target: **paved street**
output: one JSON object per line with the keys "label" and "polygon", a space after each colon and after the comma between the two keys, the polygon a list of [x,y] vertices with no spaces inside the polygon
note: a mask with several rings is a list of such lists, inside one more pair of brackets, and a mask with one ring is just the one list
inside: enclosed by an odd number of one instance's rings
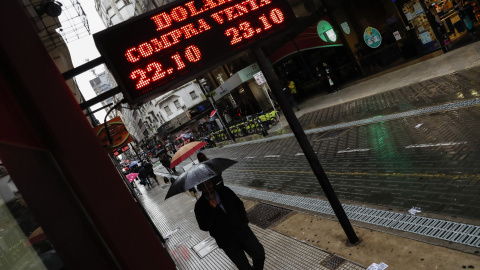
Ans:
{"label": "paved street", "polygon": [[[308,134],[308,138],[340,199],[409,210],[413,206],[420,207],[425,211],[444,215],[478,219],[480,215],[479,134],[478,122],[480,111],[477,99],[480,93],[478,75],[479,67],[409,86],[305,114],[299,119],[306,130],[316,127],[326,127],[344,122],[344,128]],[[294,136],[265,142],[253,142],[246,144],[230,145],[223,148],[208,149],[204,152],[211,158],[216,157],[236,158],[239,162],[235,167],[226,171],[223,176],[227,183],[269,190],[316,196],[323,196],[322,192]],[[416,109],[413,115],[382,120],[383,117],[401,112],[411,112]],[[460,101],[469,101],[451,109],[448,104]],[[428,113],[428,109],[435,107],[435,113]],[[369,120],[362,124],[357,120]]]}
{"label": "paved street", "polygon": [[[341,265],[347,269],[365,268],[373,262],[385,262],[391,269],[462,269],[478,267],[480,185],[478,139],[480,130],[477,123],[480,112],[479,46],[470,46],[460,51],[451,53],[350,86],[333,95],[321,95],[307,99],[300,105],[301,111],[295,113],[343,205],[357,234],[362,240],[358,246],[345,248],[345,234],[334,217],[333,212],[284,118],[270,130],[268,137],[252,136],[240,138],[236,143],[203,151],[209,158],[220,157],[235,159],[239,162],[223,173],[224,180],[244,201],[253,227],[267,251],[266,269],[335,269],[325,263],[346,259],[350,264]],[[167,245],[178,264],[187,269],[213,269],[213,263],[218,265],[217,269],[228,269],[232,266],[217,250],[200,260],[195,256],[190,256],[190,249],[206,236],[191,222],[193,197],[186,192],[168,200],[163,200],[163,194],[169,185],[144,192],[140,199],[162,235],[173,233]],[[167,176],[165,169],[160,165],[156,167],[156,175]],[[414,207],[420,207],[421,213],[415,215],[406,211]],[[189,161],[185,161],[177,167],[180,174]],[[254,218],[257,209],[269,208],[259,211],[260,222]],[[325,257],[312,246],[331,254]],[[312,262],[305,266],[298,265],[306,261]],[[289,238],[288,244],[284,240],[284,235]],[[313,254],[312,260],[305,254]]]}

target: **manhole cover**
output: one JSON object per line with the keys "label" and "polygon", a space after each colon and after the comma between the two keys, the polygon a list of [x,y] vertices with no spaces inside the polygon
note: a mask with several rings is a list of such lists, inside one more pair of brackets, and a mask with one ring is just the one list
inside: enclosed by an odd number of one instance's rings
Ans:
{"label": "manhole cover", "polygon": [[268,228],[270,226],[282,218],[286,215],[292,211],[290,210],[262,203],[258,204],[247,213],[250,222],[264,229]]}
{"label": "manhole cover", "polygon": [[337,256],[335,255],[333,255],[325,259],[321,262],[321,265],[329,269],[334,270],[338,268],[344,261],[345,263],[345,259]]}
{"label": "manhole cover", "polygon": [[320,136],[315,139],[315,141],[322,140],[327,140],[339,137],[341,136],[349,130],[349,128],[344,128],[346,129],[341,129],[328,131],[326,132],[320,133]]}

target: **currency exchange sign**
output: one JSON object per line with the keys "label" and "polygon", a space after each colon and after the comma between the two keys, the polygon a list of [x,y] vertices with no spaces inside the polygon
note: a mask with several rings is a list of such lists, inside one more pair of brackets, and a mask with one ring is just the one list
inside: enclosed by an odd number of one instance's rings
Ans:
{"label": "currency exchange sign", "polygon": [[129,103],[138,103],[159,95],[190,80],[202,72],[206,73],[208,68],[225,60],[236,52],[286,27],[295,23],[295,16],[286,0],[188,0],[186,1],[176,1],[153,11],[131,19],[94,35],[95,43],[105,62],[112,73]]}

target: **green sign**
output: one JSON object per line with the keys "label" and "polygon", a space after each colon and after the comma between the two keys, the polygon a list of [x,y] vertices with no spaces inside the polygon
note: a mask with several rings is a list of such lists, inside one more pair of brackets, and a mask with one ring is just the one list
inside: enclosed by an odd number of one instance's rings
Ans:
{"label": "green sign", "polygon": [[333,43],[337,41],[337,36],[333,28],[330,23],[324,20],[321,20],[317,25],[317,32],[319,36],[324,42],[328,42]]}
{"label": "green sign", "polygon": [[364,40],[367,45],[372,48],[378,48],[381,44],[382,38],[380,32],[376,29],[372,27],[368,27],[365,29],[364,36]]}

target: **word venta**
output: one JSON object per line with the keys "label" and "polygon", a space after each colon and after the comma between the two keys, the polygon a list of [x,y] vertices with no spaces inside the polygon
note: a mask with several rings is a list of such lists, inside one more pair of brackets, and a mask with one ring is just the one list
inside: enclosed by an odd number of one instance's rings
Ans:
{"label": "word venta", "polygon": [[[138,61],[142,58],[146,58],[155,53],[179,43],[182,38],[186,40],[201,33],[212,29],[212,27],[202,18],[195,23],[190,23],[180,27],[160,36],[159,38],[154,38],[148,42],[145,42],[136,47],[128,49],[125,54],[127,61],[134,63]],[[227,3],[226,1],[219,1],[216,3],[210,0],[205,0],[204,5],[199,11],[195,8],[192,1],[187,3],[183,6],[173,8],[171,12],[163,12],[151,18],[155,24],[157,32],[166,29],[173,25],[173,22],[181,22],[190,17],[193,17],[208,10]],[[226,21],[230,21],[246,14],[251,11],[259,9],[259,8],[272,3],[270,0],[259,0],[258,5],[256,0],[249,0],[242,2],[209,15],[220,25]]]}

